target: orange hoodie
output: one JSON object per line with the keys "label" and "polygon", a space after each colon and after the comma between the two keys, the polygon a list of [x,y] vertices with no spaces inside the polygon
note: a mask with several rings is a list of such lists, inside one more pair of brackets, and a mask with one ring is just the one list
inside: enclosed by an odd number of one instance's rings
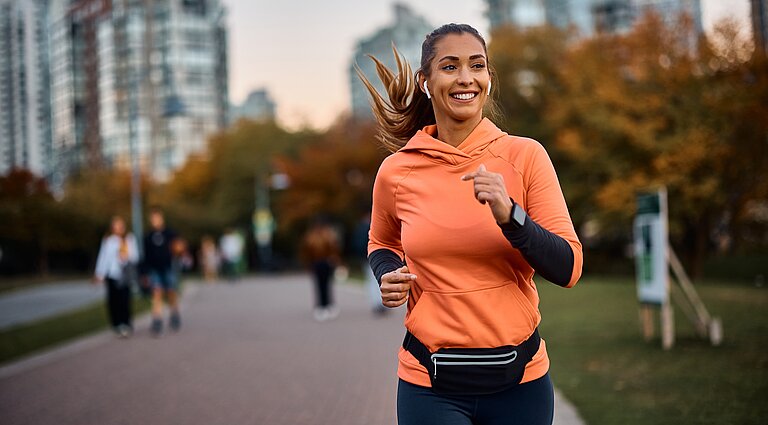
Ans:
{"label": "orange hoodie", "polygon": [[[543,228],[565,239],[573,250],[574,264],[568,288],[573,286],[581,275],[582,249],[573,227],[555,171],[545,150],[539,143],[531,139],[507,135],[485,118],[459,146],[455,147],[434,138],[437,126],[429,126],[420,131],[400,150],[383,161],[374,184],[372,217],[368,249],[369,254],[379,249],[389,249],[405,259],[409,271],[418,277],[411,285],[405,327],[433,353],[440,348],[486,348],[519,344],[531,336],[541,319],[538,307],[539,298],[533,278],[534,270],[504,236],[487,205],[482,205],[475,199],[472,181],[461,181],[461,176],[477,170],[481,163],[489,170],[503,175],[508,194]],[[428,371],[408,352],[400,347],[398,377],[413,384],[430,387]],[[550,367],[543,338],[539,350],[527,366],[522,382],[528,382],[544,375]]]}

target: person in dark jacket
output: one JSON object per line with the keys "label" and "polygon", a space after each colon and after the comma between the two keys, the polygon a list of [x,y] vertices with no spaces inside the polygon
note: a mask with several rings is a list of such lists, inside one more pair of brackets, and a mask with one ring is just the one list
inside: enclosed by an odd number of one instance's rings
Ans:
{"label": "person in dark jacket", "polygon": [[159,336],[163,329],[162,313],[163,307],[163,297],[165,296],[170,309],[169,327],[174,331],[179,331],[181,324],[178,302],[178,294],[179,280],[177,271],[173,266],[174,253],[172,252],[174,241],[178,238],[177,234],[166,226],[163,212],[159,208],[153,207],[150,211],[149,217],[151,229],[144,238],[144,271],[148,277],[152,293],[152,313],[151,332],[153,336]]}

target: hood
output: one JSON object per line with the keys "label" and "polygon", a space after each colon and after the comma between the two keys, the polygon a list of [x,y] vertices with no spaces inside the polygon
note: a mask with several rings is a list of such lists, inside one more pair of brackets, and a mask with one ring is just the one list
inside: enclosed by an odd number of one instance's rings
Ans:
{"label": "hood", "polygon": [[472,159],[482,154],[488,146],[495,140],[508,134],[501,130],[487,118],[483,119],[467,137],[467,138],[456,147],[450,145],[433,137],[437,134],[437,129],[436,125],[427,126],[417,132],[399,152],[419,152],[436,159],[455,165]]}

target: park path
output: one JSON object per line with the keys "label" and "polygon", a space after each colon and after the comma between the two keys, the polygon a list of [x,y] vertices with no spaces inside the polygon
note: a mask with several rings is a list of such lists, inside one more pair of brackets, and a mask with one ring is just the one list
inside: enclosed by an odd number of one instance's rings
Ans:
{"label": "park path", "polygon": [[78,309],[104,299],[104,290],[102,286],[93,285],[86,281],[66,281],[34,286],[30,288],[18,289],[0,295],[0,330],[1,330],[47,318]]}
{"label": "park path", "polygon": [[[103,332],[47,354],[0,368],[0,410],[3,424],[207,424],[343,424],[395,425],[396,351],[402,339],[402,309],[378,319],[371,314],[362,288],[351,285],[339,285],[335,293],[342,310],[337,320],[321,323],[313,322],[311,312],[312,295],[308,275],[247,278],[235,284],[197,285],[186,294],[183,305],[183,329],[178,334],[167,334],[158,339],[149,337],[146,318],[137,322],[137,333],[129,340],[119,340]],[[577,425],[581,423],[570,406],[558,396],[556,407],[556,425]]]}

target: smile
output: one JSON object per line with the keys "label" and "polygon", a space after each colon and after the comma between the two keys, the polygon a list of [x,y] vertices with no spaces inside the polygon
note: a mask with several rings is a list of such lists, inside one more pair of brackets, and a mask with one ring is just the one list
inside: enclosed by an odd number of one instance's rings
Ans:
{"label": "smile", "polygon": [[454,94],[449,95],[455,99],[462,100],[470,100],[477,96],[477,93],[458,93]]}

